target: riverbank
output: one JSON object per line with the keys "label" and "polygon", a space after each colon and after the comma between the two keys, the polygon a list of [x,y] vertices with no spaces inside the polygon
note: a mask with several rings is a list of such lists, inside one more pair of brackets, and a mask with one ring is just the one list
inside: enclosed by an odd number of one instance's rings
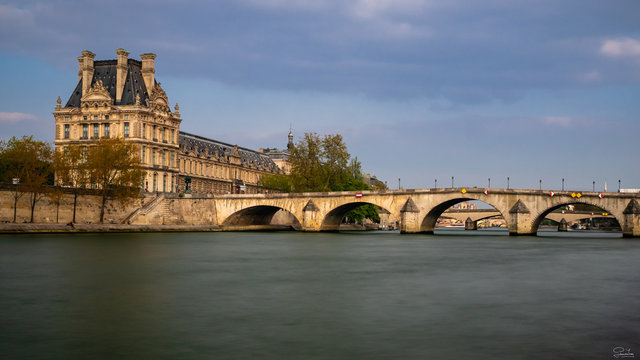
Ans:
{"label": "riverbank", "polygon": [[62,224],[36,224],[26,223],[22,224],[6,223],[0,225],[0,234],[31,233],[52,233],[85,232],[159,232],[172,231],[176,232],[201,231],[223,231],[219,226],[211,225],[139,225],[117,224],[76,224],[73,226]]}

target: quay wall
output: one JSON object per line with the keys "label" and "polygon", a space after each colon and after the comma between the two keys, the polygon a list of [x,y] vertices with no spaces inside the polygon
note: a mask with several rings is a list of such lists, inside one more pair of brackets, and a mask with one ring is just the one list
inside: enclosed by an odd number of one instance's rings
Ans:
{"label": "quay wall", "polygon": [[[120,204],[116,202],[108,200],[105,207],[104,224],[119,224],[134,211],[154,199],[156,195],[150,194],[146,194],[142,198],[134,200],[124,207]],[[78,196],[77,200],[76,215],[76,223],[83,224],[94,224],[99,223],[100,209],[102,200],[100,196],[83,194]],[[56,205],[47,196],[43,196],[36,204],[34,214],[34,223],[41,223],[56,224]],[[0,193],[0,223],[8,223],[13,222],[14,206],[14,196],[12,191],[2,190]],[[73,210],[74,194],[67,193],[63,197],[59,207],[58,223],[65,224],[71,221],[73,217]],[[31,212],[30,205],[31,193],[26,193],[18,199],[16,223],[25,223],[30,221]]]}

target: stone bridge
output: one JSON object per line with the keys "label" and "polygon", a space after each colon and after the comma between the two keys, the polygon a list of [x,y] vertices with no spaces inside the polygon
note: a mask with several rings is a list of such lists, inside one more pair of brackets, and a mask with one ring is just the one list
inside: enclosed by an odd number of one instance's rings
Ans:
{"label": "stone bridge", "polygon": [[205,225],[216,225],[229,229],[257,229],[277,223],[289,225],[296,230],[309,231],[337,231],[342,219],[347,212],[364,204],[373,204],[382,209],[381,213],[390,221],[399,221],[401,233],[433,233],[437,220],[444,212],[456,203],[472,200],[479,200],[493,207],[505,218],[510,235],[534,235],[543,219],[559,207],[571,204],[589,204],[601,208],[620,223],[624,236],[640,237],[640,194],[559,191],[551,196],[549,191],[508,189],[460,188],[442,188],[438,189],[396,190],[377,191],[276,194],[239,194],[189,198],[167,197],[155,202],[152,208],[143,209],[140,214],[130,218],[129,223],[187,223]]}
{"label": "stone bridge", "polygon": [[[494,209],[449,209],[442,214],[441,217],[453,219],[464,222],[468,219],[477,224],[477,222],[493,218],[502,217],[502,214],[498,211]],[[563,219],[567,222],[574,222],[580,220],[591,218],[615,218],[614,216],[604,212],[578,211],[561,211],[558,209],[547,214],[545,218],[560,223]]]}

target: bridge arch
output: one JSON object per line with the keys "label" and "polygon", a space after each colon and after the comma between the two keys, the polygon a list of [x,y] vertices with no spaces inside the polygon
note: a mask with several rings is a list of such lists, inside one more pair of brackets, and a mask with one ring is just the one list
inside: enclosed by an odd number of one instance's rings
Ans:
{"label": "bridge arch", "polygon": [[378,207],[379,209],[389,211],[383,207],[371,202],[357,201],[359,202],[350,202],[336,207],[329,211],[324,217],[321,227],[321,231],[338,231],[340,226],[341,221],[348,212],[364,205],[373,205]]}
{"label": "bridge arch", "polygon": [[[488,205],[493,207],[504,218],[508,225],[508,218],[504,216],[504,212],[494,205],[488,202],[474,198],[468,197],[457,197],[443,202],[433,207],[426,215],[421,222],[420,231],[426,233],[433,233],[436,226],[437,221],[446,210],[455,205],[462,202],[467,201],[474,201],[472,200],[480,201]],[[495,217],[496,215],[491,216],[485,218]]]}
{"label": "bridge arch", "polygon": [[[301,230],[302,226],[298,218],[292,213],[287,210],[280,207],[268,205],[258,205],[256,206],[251,206],[238,211],[230,215],[222,222],[222,226],[228,228],[237,228],[262,226],[266,229],[269,226],[273,226],[282,225],[284,227],[289,226],[295,230]],[[275,220],[277,223],[273,223]]]}
{"label": "bridge arch", "polygon": [[[533,218],[532,225],[532,231],[537,232],[542,221],[552,212],[564,206],[580,204],[588,205],[596,207],[613,216],[620,226],[623,224],[621,220],[618,216],[611,212],[607,209],[602,207],[601,204],[597,204],[587,201],[574,200],[556,204],[555,204],[541,212]],[[592,218],[599,217],[603,217],[594,215]],[[586,219],[590,217],[585,216]]]}

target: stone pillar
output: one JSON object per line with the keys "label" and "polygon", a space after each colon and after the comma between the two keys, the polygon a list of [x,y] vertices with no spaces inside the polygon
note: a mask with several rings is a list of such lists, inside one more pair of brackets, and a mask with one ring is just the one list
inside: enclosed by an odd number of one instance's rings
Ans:
{"label": "stone pillar", "polygon": [[82,95],[84,96],[88,91],[91,87],[92,80],[94,75],[94,62],[95,54],[87,50],[82,52]]}
{"label": "stone pillar", "polygon": [[319,219],[319,209],[312,200],[309,200],[303,209],[302,224],[302,231],[321,231],[321,219]]}
{"label": "stone pillar", "polygon": [[141,70],[147,92],[150,94],[155,84],[155,74],[154,61],[156,57],[156,54],[150,53],[147,53],[140,55],[142,60],[142,68]]}
{"label": "stone pillar", "polygon": [[564,232],[568,231],[568,225],[567,221],[563,218],[562,218],[558,226],[558,232]]}
{"label": "stone pillar", "polygon": [[410,196],[400,211],[400,233],[416,233],[420,232],[419,209],[414,202]]}
{"label": "stone pillar", "polygon": [[508,223],[509,233],[511,235],[536,235],[537,229],[532,229],[532,217],[530,212],[527,206],[520,200],[518,200],[509,211],[510,219]]}
{"label": "stone pillar", "polygon": [[128,56],[129,52],[123,49],[117,49],[116,52],[117,56],[116,79],[116,97],[115,102],[120,103],[122,99],[123,93],[124,88],[126,80],[128,65]]}
{"label": "stone pillar", "polygon": [[640,205],[636,199],[632,199],[627,206],[623,212],[624,219],[624,223],[621,224],[624,237],[640,237]]}
{"label": "stone pillar", "polygon": [[468,217],[465,222],[465,230],[477,230],[478,226],[477,225],[477,221],[473,221],[470,217]]}

